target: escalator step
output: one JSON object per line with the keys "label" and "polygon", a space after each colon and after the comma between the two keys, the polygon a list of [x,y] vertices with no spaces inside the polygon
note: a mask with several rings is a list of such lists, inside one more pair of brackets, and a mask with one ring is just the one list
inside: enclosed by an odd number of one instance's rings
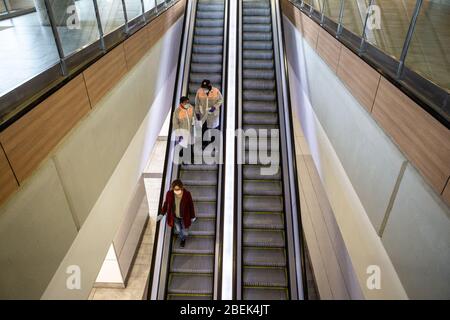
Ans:
{"label": "escalator step", "polygon": [[270,131],[268,134],[269,138],[265,137],[263,137],[260,132],[259,134],[259,138],[251,138],[246,140],[245,143],[245,151],[252,151],[259,155],[263,155],[260,151],[269,151],[268,156],[273,154],[270,152],[278,152],[279,150],[279,142],[278,137],[274,137],[272,140],[270,137]]}
{"label": "escalator step", "polygon": [[252,7],[254,8],[244,7],[243,10],[243,15],[246,16],[269,16],[270,18],[270,8],[258,8]]}
{"label": "escalator step", "polygon": [[246,32],[256,32],[267,33],[272,32],[272,26],[269,24],[243,24],[243,31],[244,35]]}
{"label": "escalator step", "polygon": [[278,125],[264,124],[245,124],[241,127],[244,131],[252,129],[255,130],[270,130],[272,137],[274,133],[278,135],[279,137],[279,129]]}
{"label": "escalator step", "polygon": [[243,24],[265,24],[270,25],[271,23],[271,19],[269,15],[268,17],[262,16],[243,16]]}
{"label": "escalator step", "polygon": [[277,112],[277,106],[276,102],[272,101],[244,101],[243,104],[243,111],[246,112],[260,112],[258,113],[267,112]]}
{"label": "escalator step", "polygon": [[246,90],[274,90],[276,86],[276,84],[274,80],[260,80],[262,79],[254,80],[255,79],[249,80],[248,79],[243,81],[243,89]]}
{"label": "escalator step", "polygon": [[243,49],[246,50],[272,50],[273,48],[273,46],[272,41],[243,41]]}
{"label": "escalator step", "polygon": [[223,19],[196,19],[195,26],[196,27],[202,28],[217,27],[223,27],[224,24]]}
{"label": "escalator step", "polygon": [[[217,74],[199,73],[193,73],[191,74],[190,75],[190,81],[195,83],[199,83],[199,84],[205,79],[209,79],[213,85],[213,86],[217,86],[217,84],[222,82],[222,78],[221,74]],[[198,86],[197,89],[201,87],[199,86]]]}
{"label": "escalator step", "polygon": [[186,171],[214,171],[218,169],[218,165],[209,165],[205,164],[193,165],[183,165],[185,164],[181,165],[181,170]]}
{"label": "escalator step", "polygon": [[214,255],[184,255],[176,254],[172,256],[172,260],[170,266],[170,272],[187,273],[214,273]]}
{"label": "escalator step", "polygon": [[193,54],[191,58],[193,60],[190,62],[195,63],[220,63],[220,65],[223,61],[223,56],[220,54]]}
{"label": "escalator step", "polygon": [[207,236],[203,237],[196,236],[188,237],[185,244],[185,248],[181,248],[180,246],[178,237],[173,236],[172,253],[189,254],[214,254],[214,249],[215,241],[214,237]]}
{"label": "escalator step", "polygon": [[198,44],[194,44],[192,50],[193,53],[210,54],[220,54],[223,52],[223,48],[222,45],[208,45]]}
{"label": "escalator step", "polygon": [[217,192],[216,188],[212,188],[209,186],[193,186],[185,185],[186,189],[190,191],[194,202],[199,201],[216,201]]}
{"label": "escalator step", "polygon": [[168,294],[167,297],[168,300],[212,300],[212,295],[192,295],[174,294]]}
{"label": "escalator step", "polygon": [[265,69],[274,70],[274,64],[273,60],[253,60],[245,59],[243,62],[243,68],[246,69],[260,69],[258,70]]}
{"label": "escalator step", "polygon": [[211,11],[219,11],[223,13],[224,11],[224,5],[222,4],[215,4],[203,3],[199,2],[197,6],[197,12],[204,11],[210,12]]}
{"label": "escalator step", "polygon": [[203,275],[181,274],[176,274],[170,274],[168,289],[168,293],[171,294],[212,294],[213,278],[211,275]]}
{"label": "escalator step", "polygon": [[283,215],[280,213],[263,213],[245,212],[243,216],[243,222],[244,228],[249,229],[284,229],[284,224]]}
{"label": "escalator step", "polygon": [[283,202],[281,197],[271,196],[260,197],[256,196],[243,196],[243,210],[249,212],[283,212]]}
{"label": "escalator step", "polygon": [[193,43],[197,45],[210,45],[210,46],[214,45],[218,45],[222,46],[223,42],[223,36],[195,36],[193,40]]}
{"label": "escalator step", "polygon": [[216,216],[216,206],[217,206],[216,202],[194,202],[194,206],[195,212],[197,218],[215,218]]}
{"label": "escalator step", "polygon": [[257,247],[278,248],[283,248],[285,244],[284,235],[284,231],[264,230],[248,229],[244,229],[243,236],[243,240],[244,246],[251,247]]}
{"label": "escalator step", "polygon": [[214,236],[215,232],[215,228],[216,220],[212,219],[199,218],[193,223],[192,223],[190,228],[189,229],[189,234],[193,236]]}
{"label": "escalator step", "polygon": [[272,34],[269,32],[247,32],[243,34],[243,40],[246,41],[271,41],[272,39]]}
{"label": "escalator step", "polygon": [[223,35],[223,27],[211,27],[207,28],[201,27],[196,27],[194,33],[195,36],[218,36],[222,37]]}
{"label": "escalator step", "polygon": [[197,21],[203,19],[218,19],[218,20],[222,19],[222,26],[223,24],[224,11],[206,11],[200,10],[202,11],[197,11],[196,15],[196,19]]}
{"label": "escalator step", "polygon": [[280,267],[286,267],[286,254],[284,249],[280,248],[243,248],[243,264],[246,266],[257,266]]}
{"label": "escalator step", "polygon": [[192,171],[194,170],[184,171],[182,170],[180,173],[180,178],[183,182],[183,183],[187,185],[210,186],[216,186],[217,184],[217,172],[213,171]]}
{"label": "escalator step", "polygon": [[196,73],[216,73],[220,74],[220,73],[222,70],[222,66],[221,64],[209,63],[201,62],[203,63],[192,63],[191,66],[191,72]]}
{"label": "escalator step", "polygon": [[246,124],[263,124],[274,125],[278,124],[278,117],[276,113],[245,113],[243,116],[243,123]]}
{"label": "escalator step", "polygon": [[[245,90],[243,93],[243,97],[244,101],[276,101],[276,95],[275,91],[271,90]],[[255,81],[260,81],[258,80],[252,80]]]}
{"label": "escalator step", "polygon": [[273,51],[271,50],[243,50],[243,58],[246,59],[255,59],[268,60],[272,60],[273,58]]}
{"label": "escalator step", "polygon": [[282,190],[282,186],[280,181],[274,181],[248,180],[243,181],[243,191],[245,195],[270,196],[280,196],[283,194]]}
{"label": "escalator step", "polygon": [[244,267],[243,274],[243,278],[244,286],[259,287],[287,287],[287,277],[286,273],[285,268],[278,268],[256,267]]}
{"label": "escalator step", "polygon": [[275,80],[275,74],[273,70],[263,69],[244,69],[243,72],[243,78],[246,79],[271,80]]}
{"label": "escalator step", "polygon": [[243,3],[242,3],[244,8],[270,8],[270,5],[268,1],[243,1]]}
{"label": "escalator step", "polygon": [[244,179],[255,180],[259,180],[257,179],[264,180],[276,180],[281,179],[281,171],[277,172],[277,174],[273,175],[263,175],[261,170],[262,166],[249,165],[245,165],[244,167],[243,165],[243,177]]}
{"label": "escalator step", "polygon": [[287,288],[244,288],[243,291],[243,299],[246,300],[288,300],[289,297]]}

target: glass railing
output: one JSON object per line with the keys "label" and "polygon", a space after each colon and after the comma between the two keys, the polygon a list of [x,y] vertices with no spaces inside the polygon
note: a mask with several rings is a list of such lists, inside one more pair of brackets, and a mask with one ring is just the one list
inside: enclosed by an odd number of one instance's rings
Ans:
{"label": "glass railing", "polygon": [[[178,0],[24,0],[18,1],[0,0],[0,126],[4,127],[5,123],[16,117],[44,92],[67,79],[138,30]],[[6,15],[12,13],[14,3],[30,9],[28,13],[11,17]]]}
{"label": "glass railing", "polygon": [[303,1],[291,0],[292,3],[318,23],[331,34],[367,62],[382,72],[384,76],[393,81],[441,122],[449,127],[450,109],[450,0],[307,0]]}

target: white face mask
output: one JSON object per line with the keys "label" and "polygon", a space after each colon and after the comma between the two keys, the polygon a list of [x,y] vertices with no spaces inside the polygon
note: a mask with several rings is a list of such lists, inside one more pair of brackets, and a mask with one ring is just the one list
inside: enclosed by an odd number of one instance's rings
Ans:
{"label": "white face mask", "polygon": [[182,190],[177,190],[179,191],[174,191],[175,195],[181,195],[182,194]]}

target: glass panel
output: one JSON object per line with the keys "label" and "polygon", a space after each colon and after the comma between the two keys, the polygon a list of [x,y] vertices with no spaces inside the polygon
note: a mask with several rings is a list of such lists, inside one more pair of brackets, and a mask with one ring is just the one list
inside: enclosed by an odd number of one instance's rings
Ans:
{"label": "glass panel", "polygon": [[450,1],[434,1],[426,0],[423,3],[417,22],[413,38],[407,55],[406,64],[409,68],[419,73],[443,88],[450,91]]}
{"label": "glass panel", "polygon": [[[94,6],[92,0],[80,0],[76,1],[72,0],[51,0],[50,4],[53,14],[65,57],[76,51],[94,42],[99,39],[99,35],[95,12]],[[40,12],[41,21],[44,25],[48,23],[48,18],[46,12],[42,10]]]}
{"label": "glass panel", "polygon": [[[16,1],[18,0],[13,1],[11,0],[7,3],[9,11],[18,11],[25,10],[29,9],[34,8],[34,4],[33,0],[24,0]],[[3,2],[3,0],[0,0],[1,1]]]}
{"label": "glass panel", "polygon": [[340,4],[341,0],[324,0],[324,12],[323,12],[325,16],[337,23],[339,22]]}
{"label": "glass panel", "polygon": [[97,0],[103,29],[103,32],[105,35],[121,27],[125,24],[124,12],[121,0]]}
{"label": "glass panel", "polygon": [[13,18],[0,21],[0,97],[17,86],[58,63],[59,63],[59,56],[56,47],[51,27],[47,24],[41,22],[38,8],[38,12],[34,12]]}
{"label": "glass panel", "polygon": [[164,0],[157,0],[157,4],[158,6],[164,3],[166,1]]}
{"label": "glass panel", "polygon": [[377,47],[384,52],[398,60],[400,59],[401,54],[416,2],[416,0],[404,0],[400,1],[384,0],[375,0],[373,4],[380,8],[379,16],[380,22],[379,24],[380,28],[369,25],[366,29],[366,37],[369,43]]}
{"label": "glass panel", "polygon": [[321,12],[324,0],[305,0],[307,1],[303,1],[310,6],[311,6],[316,10],[320,12]]}
{"label": "glass panel", "polygon": [[157,0],[144,0],[144,4],[145,12],[147,12],[151,10],[155,7],[156,1]]}
{"label": "glass panel", "polygon": [[142,15],[142,5],[140,0],[125,0],[126,7],[127,13],[128,21],[130,21]]}
{"label": "glass panel", "polygon": [[361,36],[363,32],[362,32],[366,16],[367,9],[369,1],[365,0],[344,0],[344,8],[343,19],[342,23],[345,28],[356,35]]}
{"label": "glass panel", "polygon": [[7,11],[4,0],[0,0],[0,15],[6,13]]}

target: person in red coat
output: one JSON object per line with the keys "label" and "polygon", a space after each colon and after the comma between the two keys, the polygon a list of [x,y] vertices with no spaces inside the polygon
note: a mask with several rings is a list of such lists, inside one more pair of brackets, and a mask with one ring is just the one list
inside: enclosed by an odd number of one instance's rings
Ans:
{"label": "person in red coat", "polygon": [[175,226],[175,227],[180,239],[180,246],[184,248],[188,234],[188,230],[191,225],[196,219],[194,206],[191,194],[189,191],[184,188],[182,181],[177,179],[172,182],[171,189],[166,193],[166,197],[163,206],[161,210],[161,214],[157,216],[157,221],[161,220],[164,215],[167,214],[167,224],[171,227]]}

